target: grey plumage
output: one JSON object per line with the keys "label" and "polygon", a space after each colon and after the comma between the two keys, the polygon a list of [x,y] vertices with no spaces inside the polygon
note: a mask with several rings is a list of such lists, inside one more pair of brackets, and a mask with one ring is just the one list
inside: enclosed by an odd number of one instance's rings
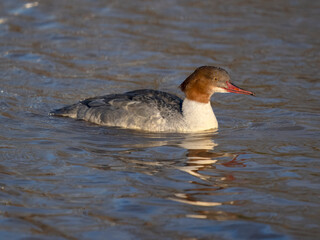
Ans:
{"label": "grey plumage", "polygon": [[127,125],[134,125],[140,122],[140,124],[149,124],[149,122],[173,120],[172,117],[182,115],[182,99],[174,95],[165,92],[147,89],[142,90],[137,90],[120,94],[113,94],[89,98],[72,105],[51,111],[49,115],[68,117],[84,120],[104,125],[120,126]]}

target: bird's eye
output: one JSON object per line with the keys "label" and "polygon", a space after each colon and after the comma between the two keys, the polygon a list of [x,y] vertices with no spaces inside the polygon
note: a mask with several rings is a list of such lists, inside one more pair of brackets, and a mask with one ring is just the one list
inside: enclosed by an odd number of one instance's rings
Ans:
{"label": "bird's eye", "polygon": [[218,80],[217,77],[214,77],[214,80],[217,81]]}

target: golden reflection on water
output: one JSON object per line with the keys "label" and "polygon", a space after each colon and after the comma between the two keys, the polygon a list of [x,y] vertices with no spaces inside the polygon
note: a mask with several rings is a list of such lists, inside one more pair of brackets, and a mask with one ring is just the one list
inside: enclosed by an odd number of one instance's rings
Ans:
{"label": "golden reflection on water", "polygon": [[[211,195],[218,190],[225,188],[220,186],[217,182],[234,180],[235,179],[231,174],[214,178],[212,175],[205,174],[211,169],[215,169],[214,163],[215,164],[222,158],[231,158],[231,160],[227,162],[222,162],[221,164],[227,167],[238,165],[245,166],[237,160],[238,154],[226,153],[213,152],[214,148],[219,145],[212,139],[213,135],[203,135],[194,137],[190,136],[185,138],[179,145],[180,146],[187,149],[187,161],[185,166],[177,166],[176,168],[193,176],[200,180],[199,185],[206,185],[206,189],[192,189],[197,193],[175,193],[174,196],[168,199],[178,202],[196,206],[213,207],[220,206],[224,204],[233,205],[233,201],[228,202],[210,201],[202,201],[198,199],[197,195]],[[208,216],[204,214],[188,214],[185,216],[192,218],[199,218],[204,219]]]}
{"label": "golden reflection on water", "polygon": [[195,214],[188,214],[185,216],[189,218],[204,219],[211,219],[215,220],[220,221],[234,220],[239,218],[240,216],[236,214],[223,211],[212,210],[208,211],[207,210],[205,211],[195,211]]}

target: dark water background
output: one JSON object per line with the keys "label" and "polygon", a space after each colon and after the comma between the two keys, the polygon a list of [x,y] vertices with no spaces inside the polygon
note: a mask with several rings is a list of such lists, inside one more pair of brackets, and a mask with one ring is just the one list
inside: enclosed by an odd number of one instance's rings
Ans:
{"label": "dark water background", "polygon": [[[292,0],[268,1],[194,1],[190,0],[142,1],[63,0],[30,2],[20,0],[0,1],[0,239],[320,239],[320,164],[319,160],[320,60],[320,2]],[[257,97],[229,94],[216,94],[213,99],[213,106],[220,125],[219,132],[196,134],[157,134],[99,126],[71,119],[48,117],[50,110],[88,97],[143,88],[154,88],[181,95],[177,87],[195,68],[202,65],[216,65],[226,68],[230,73],[234,83],[255,92]]]}

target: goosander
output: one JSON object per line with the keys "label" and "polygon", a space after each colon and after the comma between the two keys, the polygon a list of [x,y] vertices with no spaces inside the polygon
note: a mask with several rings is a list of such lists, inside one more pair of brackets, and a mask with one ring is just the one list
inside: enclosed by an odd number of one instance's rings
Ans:
{"label": "goosander", "polygon": [[113,94],[89,98],[72,105],[61,108],[50,112],[50,115],[67,117],[84,120],[101,125],[143,130],[154,132],[193,132],[209,130],[218,128],[218,123],[210,103],[210,99],[213,94],[217,92],[222,93],[236,93],[250,95],[254,95],[254,93],[240,88],[231,83],[229,75],[226,70],[219,67],[209,66],[203,66],[196,69],[179,87],[185,95],[185,99],[183,100],[172,94],[160,91],[147,89],[131,91],[121,94]]}

